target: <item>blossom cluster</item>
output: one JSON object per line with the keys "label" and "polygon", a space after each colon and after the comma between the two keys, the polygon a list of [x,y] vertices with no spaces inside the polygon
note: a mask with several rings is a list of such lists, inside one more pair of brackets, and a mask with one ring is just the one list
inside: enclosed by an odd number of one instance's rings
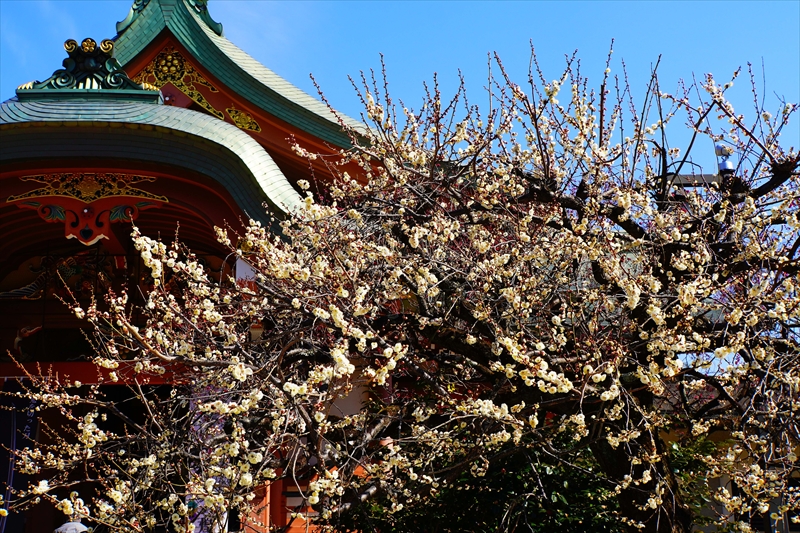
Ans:
{"label": "blossom cluster", "polygon": [[[298,485],[305,502],[293,513],[331,527],[357,505],[378,501],[391,516],[451,488],[462,475],[483,478],[501,458],[535,448],[559,457],[589,447],[619,502],[622,522],[643,527],[684,518],[683,496],[692,487],[735,483],[739,491],[713,487],[719,523],[777,507],[779,518],[797,516],[800,504],[789,483],[797,474],[800,373],[800,297],[798,152],[781,147],[779,135],[795,109],[768,116],[759,109],[753,125],[736,112],[712,77],[701,86],[706,96],[651,94],[659,105],[628,114],[625,91],[611,97],[608,72],[598,93],[590,91],[574,61],[557,80],[522,89],[500,65],[490,113],[466,105],[463,88],[447,103],[435,88],[418,111],[397,108],[375,83],[362,90],[369,128],[349,131],[353,146],[328,158],[332,180],[300,184],[303,200],[271,226],[252,220],[243,230],[217,229],[230,257],[254,271],[251,283],[237,283],[228,262],[215,273],[178,243],[169,245],[134,231],[134,244],[155,283],[142,302],[111,294],[106,305],[74,310],[95,325],[98,337],[97,364],[127,378],[139,410],[136,416],[113,404],[97,387],[79,396],[57,381],[42,380],[28,393],[44,407],[59,408],[76,429],[62,442],[19,451],[20,468],[32,473],[54,470],[48,484],[32,485],[19,501],[48,498],[64,512],[90,515],[89,504],[48,495],[74,472],[92,472],[103,488],[90,513],[95,520],[119,531],[166,524],[179,533],[191,531],[189,503],[220,525],[234,508],[243,516],[258,503],[257,489],[280,479]],[[710,137],[741,158],[735,173],[706,184],[675,180],[697,154],[668,148],[661,140],[680,113],[686,116],[693,134]],[[717,444],[693,458],[705,471],[681,477],[670,467],[671,451],[700,438]],[[169,392],[147,386],[148,375],[175,375]],[[297,153],[314,161],[320,156],[298,147]],[[706,129],[716,112],[724,125]]]}

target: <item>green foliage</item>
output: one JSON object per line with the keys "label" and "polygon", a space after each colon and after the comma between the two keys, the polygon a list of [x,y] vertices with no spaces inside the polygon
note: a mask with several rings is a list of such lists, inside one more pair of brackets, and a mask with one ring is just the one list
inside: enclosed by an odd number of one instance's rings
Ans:
{"label": "green foliage", "polygon": [[691,510],[696,526],[703,526],[713,523],[713,518],[702,514],[702,510],[708,510],[711,502],[711,493],[707,483],[707,478],[710,467],[706,458],[715,456],[719,452],[720,444],[704,437],[697,438],[690,435],[672,443],[668,450],[670,464],[678,483],[684,504]]}
{"label": "green foliage", "polygon": [[586,531],[616,533],[622,530],[613,514],[617,507],[611,491],[594,473],[598,468],[589,450],[581,449],[563,457],[561,461],[545,452],[534,449],[522,449],[517,453],[496,461],[482,477],[475,477],[468,472],[463,473],[452,485],[441,489],[426,505],[411,506],[390,514],[387,501],[377,501],[368,509],[364,509],[345,517],[343,525],[349,530],[361,533],[460,533],[531,532],[566,533]]}

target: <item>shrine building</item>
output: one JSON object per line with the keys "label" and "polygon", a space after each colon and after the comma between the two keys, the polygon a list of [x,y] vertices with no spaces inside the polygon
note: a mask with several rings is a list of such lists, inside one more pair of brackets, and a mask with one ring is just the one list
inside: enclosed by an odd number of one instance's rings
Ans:
{"label": "shrine building", "polygon": [[[224,37],[222,25],[213,20],[205,0],[134,0],[129,14],[116,24],[116,36],[66,36],[64,65],[42,65],[42,80],[20,84],[15,96],[0,106],[0,295],[0,374],[4,391],[14,390],[23,371],[11,357],[33,373],[51,373],[87,384],[99,382],[91,346],[85,335],[87,324],[77,319],[64,302],[74,297],[81,303],[123,286],[146,293],[152,282],[130,240],[132,222],[146,235],[171,242],[176,234],[214,272],[231,275],[230,252],[216,242],[214,226],[238,229],[251,218],[269,225],[270,213],[280,219],[301,200],[296,182],[331,176],[320,159],[310,163],[293,152],[292,142],[314,153],[334,153],[350,144],[339,120],[356,124],[269,70]],[[294,488],[276,482],[260,493],[259,521],[268,526],[285,526],[293,509],[303,501]],[[2,518],[5,533],[50,533],[64,521],[63,513],[41,504],[34,511]],[[0,410],[0,441],[10,448],[22,446],[42,422],[32,410],[15,416]],[[6,454],[0,454],[0,479],[25,488],[27,479],[14,471]],[[288,531],[307,531],[302,521]]]}

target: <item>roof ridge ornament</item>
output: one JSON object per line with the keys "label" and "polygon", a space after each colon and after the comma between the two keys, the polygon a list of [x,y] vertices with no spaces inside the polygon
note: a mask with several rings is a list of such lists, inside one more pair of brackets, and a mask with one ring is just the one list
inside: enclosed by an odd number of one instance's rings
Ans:
{"label": "roof ridge ornament", "polygon": [[26,91],[41,90],[113,90],[136,91],[150,91],[159,90],[154,87],[145,85],[139,85],[130,79],[117,60],[113,58],[114,42],[108,39],[104,40],[98,45],[94,39],[86,38],[79,45],[75,40],[69,39],[63,45],[69,56],[62,62],[63,68],[55,71],[48,79],[42,82],[35,81],[29,82],[18,87],[17,94],[23,96]]}
{"label": "roof ridge ornament", "polygon": [[217,22],[212,19],[208,11],[208,0],[186,0],[186,3],[193,8],[203,22],[215,33],[221,37],[223,33],[223,28],[222,24]]}
{"label": "roof ridge ornament", "polygon": [[150,0],[134,0],[129,12],[124,20],[117,22],[116,27],[117,33],[120,34],[128,28],[144,9],[149,4]]}
{"label": "roof ridge ornament", "polygon": [[[173,3],[178,4],[184,3],[187,8],[194,11],[203,22],[217,35],[222,36],[223,32],[223,28],[222,24],[215,21],[211,18],[208,9],[208,0],[177,0],[173,0],[170,2],[163,2],[171,4]],[[129,13],[124,20],[117,22],[116,26],[117,34],[119,35],[126,31],[134,22],[149,4],[152,0],[133,0]],[[154,0],[154,4],[161,4],[163,0]]]}

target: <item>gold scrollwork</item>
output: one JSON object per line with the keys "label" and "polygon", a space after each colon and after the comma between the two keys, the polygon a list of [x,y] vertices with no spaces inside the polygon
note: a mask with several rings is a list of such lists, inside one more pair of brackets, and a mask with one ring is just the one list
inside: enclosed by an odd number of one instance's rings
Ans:
{"label": "gold scrollwork", "polygon": [[219,92],[181,53],[168,45],[132,80],[140,84],[149,83],[160,89],[167,83],[170,83],[203,108],[213,115],[224,120],[224,114],[212,106],[198,89],[197,85],[201,85],[207,88],[212,92]]}
{"label": "gold scrollwork", "polygon": [[34,181],[45,186],[19,195],[9,196],[5,202],[9,203],[31,198],[55,196],[70,197],[88,203],[107,197],[132,197],[143,198],[168,203],[168,199],[131,186],[138,183],[155,181],[156,177],[111,173],[57,173],[50,174],[26,176],[19,178],[23,181]]}
{"label": "gold scrollwork", "polygon": [[242,129],[256,132],[260,132],[261,128],[260,126],[250,113],[234,108],[236,107],[231,103],[231,107],[226,109],[226,111],[236,126]]}

